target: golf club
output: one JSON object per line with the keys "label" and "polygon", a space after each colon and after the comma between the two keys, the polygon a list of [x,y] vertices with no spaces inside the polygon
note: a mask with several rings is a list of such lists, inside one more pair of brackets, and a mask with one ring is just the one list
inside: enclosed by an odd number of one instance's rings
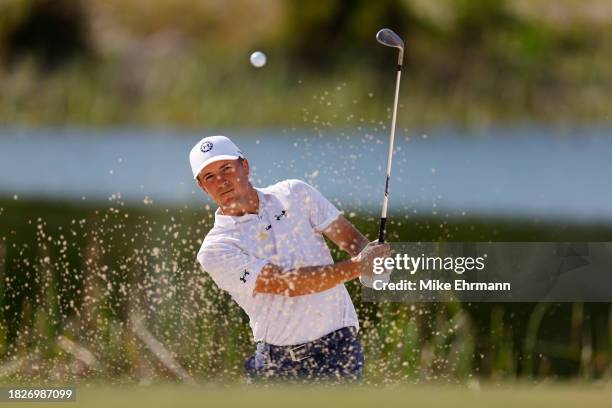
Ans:
{"label": "golf club", "polygon": [[390,135],[390,140],[388,150],[385,187],[378,239],[379,243],[383,243],[385,236],[385,227],[387,215],[388,199],[388,190],[391,171],[395,132],[400,83],[404,49],[404,41],[394,32],[387,28],[382,28],[376,35],[376,40],[381,44],[390,47],[399,48],[396,83]]}

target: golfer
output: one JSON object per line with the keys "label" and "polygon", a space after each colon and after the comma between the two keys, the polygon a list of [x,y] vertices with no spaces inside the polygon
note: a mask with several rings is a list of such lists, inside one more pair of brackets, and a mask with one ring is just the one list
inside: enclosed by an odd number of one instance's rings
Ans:
{"label": "golfer", "polygon": [[[198,261],[220,289],[227,291],[249,317],[256,346],[256,353],[247,360],[245,367],[248,379],[329,380],[357,380],[361,378],[364,362],[364,356],[357,336],[359,325],[355,310],[344,283],[363,275],[371,276],[373,258],[389,256],[389,244],[371,243],[345,219],[341,212],[314,188],[301,180],[286,180],[265,188],[255,188],[249,181],[249,162],[235,144],[225,136],[213,136],[202,139],[190,151],[190,162],[193,174],[198,184],[218,206],[213,227],[206,236],[197,255]],[[328,238],[351,256],[350,260],[334,263],[323,236]]]}

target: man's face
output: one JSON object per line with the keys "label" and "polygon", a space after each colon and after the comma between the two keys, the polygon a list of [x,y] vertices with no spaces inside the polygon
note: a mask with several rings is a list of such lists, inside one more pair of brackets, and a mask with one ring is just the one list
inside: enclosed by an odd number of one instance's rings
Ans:
{"label": "man's face", "polygon": [[249,170],[248,161],[244,159],[242,160],[223,160],[211,163],[204,168],[198,175],[198,183],[203,190],[211,197],[216,204],[222,207],[231,207],[239,205],[242,201],[246,199],[249,188],[249,184],[248,180]]}

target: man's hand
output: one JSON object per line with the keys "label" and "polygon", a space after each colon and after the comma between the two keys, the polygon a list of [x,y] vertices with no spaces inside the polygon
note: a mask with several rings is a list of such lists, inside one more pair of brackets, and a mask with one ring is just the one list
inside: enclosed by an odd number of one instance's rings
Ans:
{"label": "man's hand", "polygon": [[391,252],[390,244],[386,243],[381,244],[377,241],[373,241],[368,243],[364,249],[356,256],[351,259],[358,264],[361,271],[359,275],[372,277],[373,273],[373,264],[375,258],[385,258],[389,256]]}

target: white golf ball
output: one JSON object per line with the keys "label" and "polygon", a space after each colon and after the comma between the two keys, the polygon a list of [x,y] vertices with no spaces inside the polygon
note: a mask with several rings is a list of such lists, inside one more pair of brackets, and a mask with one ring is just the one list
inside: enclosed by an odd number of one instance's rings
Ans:
{"label": "white golf ball", "polygon": [[253,66],[258,68],[263,67],[266,63],[266,59],[267,61],[266,55],[262,52],[258,51],[256,51],[252,53],[250,57],[250,61]]}

